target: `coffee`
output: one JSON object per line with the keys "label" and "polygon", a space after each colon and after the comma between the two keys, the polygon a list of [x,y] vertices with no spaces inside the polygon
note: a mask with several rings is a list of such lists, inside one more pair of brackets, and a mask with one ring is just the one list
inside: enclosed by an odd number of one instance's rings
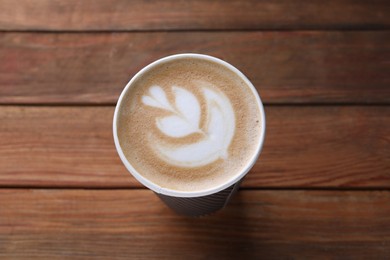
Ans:
{"label": "coffee", "polygon": [[256,94],[241,77],[229,68],[211,60],[192,57],[183,57],[164,61],[148,69],[133,80],[123,97],[119,108],[116,124],[118,138],[120,146],[127,160],[137,172],[145,178],[163,188],[180,191],[200,191],[209,189],[223,184],[240,174],[245,170],[256,155],[260,143],[261,127],[261,116]]}

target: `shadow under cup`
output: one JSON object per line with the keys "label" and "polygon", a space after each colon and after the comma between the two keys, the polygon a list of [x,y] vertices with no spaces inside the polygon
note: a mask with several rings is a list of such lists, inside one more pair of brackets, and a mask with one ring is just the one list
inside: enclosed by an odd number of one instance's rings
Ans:
{"label": "shadow under cup", "polygon": [[[211,56],[200,54],[177,54],[160,59],[146,66],[131,79],[122,92],[118,100],[115,110],[113,121],[113,133],[115,145],[119,156],[129,172],[139,181],[144,185],[156,193],[159,198],[168,206],[179,214],[189,216],[200,216],[209,214],[219,210],[225,207],[238,189],[240,184],[245,176],[253,166],[259,157],[264,142],[265,130],[265,115],[263,105],[259,96],[256,90],[250,81],[237,69],[228,63],[217,58]],[[152,68],[166,62],[183,58],[191,58],[207,60],[221,65],[228,69],[241,78],[252,91],[257,103],[261,115],[260,132],[260,139],[257,148],[248,164],[243,171],[223,184],[204,191],[180,191],[163,188],[144,177],[132,166],[126,158],[119,143],[117,128],[117,124],[118,116],[122,101],[127,91],[132,85],[135,80],[140,77],[146,72]]]}

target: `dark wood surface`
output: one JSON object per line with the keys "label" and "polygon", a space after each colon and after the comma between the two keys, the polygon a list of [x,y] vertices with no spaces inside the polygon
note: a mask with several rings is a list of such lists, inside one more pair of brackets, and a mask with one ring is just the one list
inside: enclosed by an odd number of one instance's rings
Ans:
{"label": "dark wood surface", "polygon": [[[342,187],[355,188],[390,188],[390,107],[386,106],[266,106],[267,130],[263,153],[244,182],[243,187],[256,188],[260,187],[289,188],[309,187],[332,188]],[[97,107],[60,107],[2,106],[0,112],[0,147],[0,170],[0,186],[17,187],[79,187],[92,188],[103,187],[120,188],[143,187],[126,170],[122,165],[114,147],[112,129],[113,106]]]}
{"label": "dark wood surface", "polygon": [[7,30],[72,30],[76,31],[93,30],[185,30],[200,29],[204,30],[217,29],[352,29],[356,28],[373,29],[385,29],[390,27],[389,9],[388,0],[377,0],[368,2],[364,0],[332,0],[328,1],[314,0],[291,1],[285,0],[276,1],[266,0],[249,0],[245,1],[225,0],[215,0],[211,3],[207,0],[170,0],[166,1],[152,0],[145,1],[139,0],[130,1],[122,0],[88,0],[84,1],[70,0],[66,1],[54,0],[41,0],[37,1],[21,0],[0,0],[0,29]]}
{"label": "dark wood surface", "polygon": [[[294,259],[387,259],[390,254],[390,94],[390,3],[384,0],[282,1],[124,1],[0,0],[0,259]],[[122,88],[137,71],[155,59],[172,53],[195,52],[214,55],[235,65],[252,80],[266,105],[267,129],[265,145],[259,160],[243,183],[242,188],[227,208],[211,216],[200,218],[187,218],[175,215],[151,192],[138,183],[125,169],[115,151],[111,129],[114,106]]]}
{"label": "dark wood surface", "polygon": [[110,258],[127,259],[131,258],[176,259],[233,259],[308,258],[344,256],[356,256],[360,259],[383,259],[390,254],[390,191],[241,191],[233,200],[230,206],[223,211],[209,217],[199,218],[188,218],[175,215],[151,192],[144,190],[54,190],[2,189],[0,193],[0,202],[2,206],[0,217],[0,257],[17,258],[90,258]]}
{"label": "dark wood surface", "polygon": [[241,70],[253,81],[265,103],[356,103],[382,104],[390,102],[390,48],[389,44],[390,32],[386,31],[320,32],[257,32],[177,32],[111,33],[0,33],[0,83],[0,103],[11,104],[40,104],[44,103],[77,104],[115,104],[123,87],[131,77],[144,66],[157,59],[170,54],[188,52],[204,53],[219,57],[233,64]]}

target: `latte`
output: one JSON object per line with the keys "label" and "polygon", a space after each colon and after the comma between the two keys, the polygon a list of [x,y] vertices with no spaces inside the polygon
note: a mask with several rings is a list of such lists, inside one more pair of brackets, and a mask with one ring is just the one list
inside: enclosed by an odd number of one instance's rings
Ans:
{"label": "latte", "polygon": [[132,80],[131,84],[123,95],[117,114],[116,128],[120,146],[126,159],[137,172],[151,182],[163,188],[180,191],[200,191],[210,189],[225,183],[243,172],[253,160],[259,147],[262,132],[261,125],[261,115],[256,93],[238,74],[229,68],[212,60],[184,56],[176,59],[161,62],[149,68]]}

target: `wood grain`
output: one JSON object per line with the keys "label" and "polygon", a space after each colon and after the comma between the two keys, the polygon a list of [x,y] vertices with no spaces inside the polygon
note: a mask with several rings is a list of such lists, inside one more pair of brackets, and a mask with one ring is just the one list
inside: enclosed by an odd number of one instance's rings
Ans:
{"label": "wood grain", "polygon": [[[266,139],[260,159],[244,182],[244,187],[272,187],[287,188],[291,187],[350,188],[362,187],[367,188],[390,188],[390,106],[268,106],[266,109],[267,123]],[[112,135],[112,120],[114,107],[37,107],[3,106],[0,110],[0,187],[102,187],[109,188],[142,187],[127,172],[121,163],[114,147]]]}
{"label": "wood grain", "polygon": [[15,258],[48,258],[53,259],[90,257],[116,259],[140,258],[177,259],[237,259],[312,258],[316,256],[339,258],[347,256],[351,259],[385,259],[390,253],[390,191],[365,192],[315,191],[240,191],[227,208],[211,216],[200,218],[190,218],[178,216],[169,210],[152,192],[144,190],[25,190],[21,189],[11,190],[2,189],[0,193],[0,204],[2,211],[0,215],[0,257]]}
{"label": "wood grain", "polygon": [[364,103],[377,104],[390,103],[390,51],[389,47],[390,31],[368,32],[216,32],[126,33],[86,33],[75,34],[63,33],[59,34],[45,33],[0,33],[0,103],[13,104],[51,104],[55,103],[68,104],[114,104],[127,81],[144,66],[157,59],[167,55],[186,52],[195,52],[213,55],[231,63],[244,72],[252,81],[259,91],[265,103]]}
{"label": "wood grain", "polygon": [[339,29],[363,28],[376,29],[389,28],[390,24],[388,2],[384,0],[375,1],[353,0],[342,0],[322,1],[318,0],[288,1],[251,0],[247,1],[221,0],[212,1],[202,0],[175,0],[161,1],[155,0],[149,1],[135,0],[131,1],[121,0],[108,1],[104,0],[88,0],[84,1],[70,0],[66,1],[50,0],[31,1],[27,0],[0,0],[0,29],[7,30],[68,30],[77,31],[90,30],[94,31],[103,30],[146,30],[231,29]]}
{"label": "wood grain", "polygon": [[115,149],[112,136],[112,127],[113,107],[1,107],[0,112],[0,141],[0,172],[1,185],[56,187],[60,186],[77,187],[111,187],[115,186],[124,187],[138,186],[137,182],[127,173],[118,156]]}

